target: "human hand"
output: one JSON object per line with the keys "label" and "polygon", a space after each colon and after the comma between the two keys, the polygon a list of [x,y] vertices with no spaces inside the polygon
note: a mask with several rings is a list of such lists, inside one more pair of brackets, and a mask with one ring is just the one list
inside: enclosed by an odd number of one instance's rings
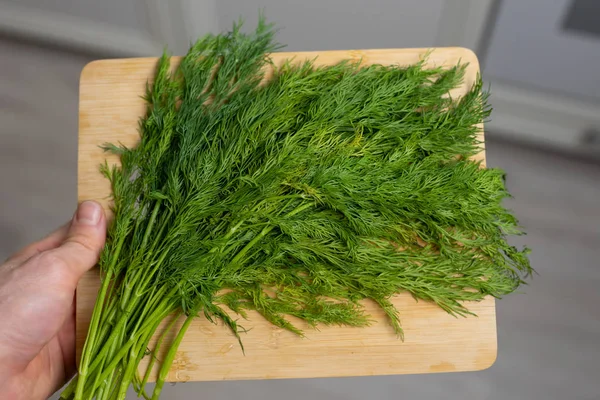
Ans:
{"label": "human hand", "polygon": [[28,246],[0,265],[0,395],[1,399],[46,399],[75,374],[75,309],[74,294],[79,278],[97,263],[100,252],[104,245],[106,233],[106,218],[100,205],[94,202],[85,202],[80,205],[71,222],[40,241]]}

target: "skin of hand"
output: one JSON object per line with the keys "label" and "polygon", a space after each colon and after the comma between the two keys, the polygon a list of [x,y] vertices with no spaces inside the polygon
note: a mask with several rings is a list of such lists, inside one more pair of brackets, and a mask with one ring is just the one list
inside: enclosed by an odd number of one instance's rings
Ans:
{"label": "skin of hand", "polygon": [[46,399],[75,374],[75,306],[74,295],[77,283],[83,274],[97,263],[99,255],[104,246],[106,233],[106,219],[103,209],[98,203],[87,201],[80,204],[71,222],[36,243],[29,245],[0,265],[0,398],[13,400],[28,399]]}

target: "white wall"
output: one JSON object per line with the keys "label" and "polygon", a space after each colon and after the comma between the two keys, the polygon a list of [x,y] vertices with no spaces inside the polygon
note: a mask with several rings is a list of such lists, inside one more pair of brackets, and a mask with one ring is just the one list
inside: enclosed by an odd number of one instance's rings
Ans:
{"label": "white wall", "polygon": [[23,7],[29,7],[45,11],[68,15],[85,19],[96,22],[128,29],[150,32],[150,26],[144,4],[145,0],[0,0],[0,7],[2,3],[11,3]]}
{"label": "white wall", "polygon": [[[572,0],[503,0],[489,48],[487,57],[484,61],[486,78],[495,80],[500,79],[523,86],[545,90],[562,92],[569,95],[589,97],[596,101],[600,100],[600,37],[562,31],[562,21]],[[598,23],[600,23],[600,0],[598,6]]]}
{"label": "white wall", "polygon": [[265,8],[267,18],[282,29],[278,37],[279,41],[288,45],[286,49],[292,51],[315,50],[379,48],[418,47],[434,46],[437,36],[437,29],[445,0],[260,0],[218,0],[217,5],[218,25],[221,30],[229,28],[232,22],[241,16],[246,20],[248,28],[254,26],[260,9]]}

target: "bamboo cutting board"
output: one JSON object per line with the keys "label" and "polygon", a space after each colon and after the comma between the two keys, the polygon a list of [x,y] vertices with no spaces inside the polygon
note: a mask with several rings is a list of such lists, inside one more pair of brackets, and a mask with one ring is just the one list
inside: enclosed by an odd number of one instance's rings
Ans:
{"label": "bamboo cutting board", "polygon": [[[375,322],[368,328],[323,327],[318,330],[306,329],[306,338],[301,338],[268,323],[257,314],[249,311],[249,320],[240,322],[249,332],[241,335],[246,351],[244,355],[229,330],[221,325],[213,325],[201,316],[193,323],[180,347],[168,377],[169,381],[194,381],[380,375],[482,370],[495,362],[497,349],[495,304],[492,298],[467,306],[479,317],[455,318],[428,302],[416,302],[410,295],[402,294],[393,299],[400,312],[406,340],[398,339],[381,311],[371,303],[365,302],[366,310]],[[78,201],[94,199],[107,206],[110,189],[108,182],[98,172],[99,166],[107,157],[98,146],[106,142],[134,145],[138,137],[138,122],[145,110],[143,95],[147,81],[152,77],[157,60],[153,58],[94,61],[82,70],[80,85],[78,191]],[[317,58],[317,64],[332,64],[344,59],[361,60],[366,64],[411,64],[420,60],[429,49],[389,49],[383,50],[307,52],[301,53],[278,53],[271,55],[275,64],[293,56],[298,59]],[[99,284],[98,271],[90,271],[80,282],[77,292],[76,329],[78,359],[84,342]],[[428,56],[428,66],[450,66],[460,62],[469,63],[464,85],[453,94],[462,94],[473,84],[479,71],[478,61],[474,53],[464,48],[438,48]],[[479,158],[484,161],[483,148]]]}

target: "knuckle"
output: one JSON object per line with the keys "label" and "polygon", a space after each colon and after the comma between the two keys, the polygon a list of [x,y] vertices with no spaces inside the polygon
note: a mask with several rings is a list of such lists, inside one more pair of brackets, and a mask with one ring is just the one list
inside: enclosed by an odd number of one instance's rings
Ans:
{"label": "knuckle", "polygon": [[48,250],[40,253],[27,262],[32,268],[27,269],[34,275],[42,280],[51,286],[56,285],[70,285],[76,276],[76,267],[77,263],[58,248],[56,249]]}
{"label": "knuckle", "polygon": [[95,255],[99,255],[99,250],[95,240],[82,235],[78,235],[80,236],[71,237],[66,240],[66,243],[71,246],[76,247],[80,251],[91,253]]}
{"label": "knuckle", "polygon": [[46,269],[54,271],[64,271],[69,269],[68,262],[62,257],[54,251],[48,251],[37,254],[31,261],[36,263]]}

